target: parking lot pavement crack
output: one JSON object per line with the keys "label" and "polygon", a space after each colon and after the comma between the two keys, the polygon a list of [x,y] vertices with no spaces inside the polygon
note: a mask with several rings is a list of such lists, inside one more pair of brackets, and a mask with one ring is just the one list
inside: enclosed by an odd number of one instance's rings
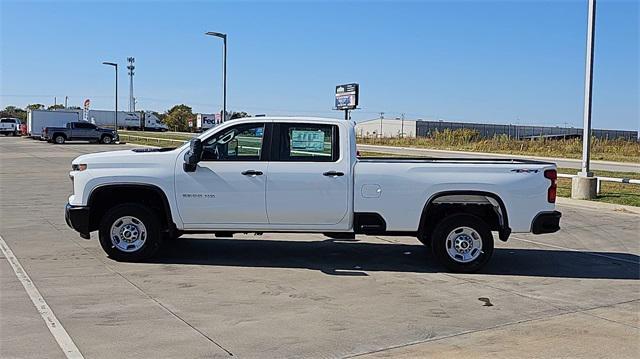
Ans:
{"label": "parking lot pavement crack", "polygon": [[[106,269],[124,280],[132,286],[148,299],[152,301],[169,314],[189,327],[200,335],[207,340],[219,348],[230,356],[233,356],[233,353],[224,347],[219,343],[202,331],[190,323],[173,311],[167,307],[162,303],[158,300],[147,293],[141,288],[119,272],[110,267],[106,262],[99,258],[95,258],[104,264]],[[71,239],[72,242],[88,253],[91,254],[87,249],[83,247],[75,240]]]}
{"label": "parking lot pavement crack", "polygon": [[589,316],[636,329],[639,328],[622,323],[591,314],[585,312],[597,309],[611,307],[619,305],[632,303],[640,300],[640,298],[625,301],[582,309],[570,311],[541,317],[510,322],[479,329],[463,331],[458,333],[437,337],[429,338],[398,345],[394,345],[380,349],[348,355],[343,357],[345,359],[355,358],[396,349],[409,347],[414,345],[438,341],[470,334],[508,327],[516,325],[537,322],[574,314],[585,314]]}
{"label": "parking lot pavement crack", "polygon": [[111,268],[105,263],[106,268],[126,281],[135,288],[146,297],[151,300],[159,306],[168,313],[198,333],[203,337],[216,346],[225,352],[230,356],[233,356],[232,352],[227,349],[217,342],[212,338],[202,331],[184,319],[176,313],[167,307],[162,303],[158,300],[147,293],[141,288],[130,280],[120,273],[116,271]]}

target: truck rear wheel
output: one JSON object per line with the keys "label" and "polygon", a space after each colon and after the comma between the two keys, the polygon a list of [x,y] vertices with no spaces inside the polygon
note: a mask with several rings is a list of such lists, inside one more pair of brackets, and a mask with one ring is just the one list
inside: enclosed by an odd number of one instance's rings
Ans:
{"label": "truck rear wheel", "polygon": [[161,243],[161,239],[160,224],[156,215],[152,210],[145,206],[133,203],[127,203],[113,207],[104,215],[99,228],[99,239],[102,247],[109,257],[119,261],[129,261],[133,262],[142,261],[150,258],[159,250]]}
{"label": "truck rear wheel", "polygon": [[66,138],[62,135],[55,135],[53,139],[53,142],[56,144],[64,144],[66,140]]}
{"label": "truck rear wheel", "polygon": [[433,253],[440,263],[450,270],[456,272],[470,273],[479,270],[488,262],[494,251],[494,241],[490,230],[487,224],[481,218],[467,214],[457,214],[446,217],[435,227],[431,237],[431,245]]}

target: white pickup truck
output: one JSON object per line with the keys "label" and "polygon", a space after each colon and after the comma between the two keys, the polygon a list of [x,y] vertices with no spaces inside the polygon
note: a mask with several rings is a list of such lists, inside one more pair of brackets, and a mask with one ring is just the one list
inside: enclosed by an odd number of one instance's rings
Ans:
{"label": "white pickup truck", "polygon": [[16,118],[0,118],[0,134],[4,134],[6,136],[10,135],[14,136],[18,136],[21,132],[21,127],[20,129],[21,124],[20,120]]}
{"label": "white pickup truck", "polygon": [[65,209],[66,222],[86,239],[92,231],[99,231],[100,246],[115,260],[134,261],[144,260],[155,254],[163,241],[191,233],[214,233],[218,236],[242,232],[317,232],[336,238],[347,238],[362,234],[414,236],[431,248],[436,258],[451,271],[472,272],[486,264],[494,250],[492,230],[505,242],[512,232],[550,233],[559,230],[560,212],[555,210],[556,188],[556,167],[553,163],[505,159],[443,159],[357,158],[354,122],[319,118],[272,118],[260,117],[228,121],[200,135],[189,143],[175,149],[136,149],[83,155],[73,160],[70,174],[74,190]]}

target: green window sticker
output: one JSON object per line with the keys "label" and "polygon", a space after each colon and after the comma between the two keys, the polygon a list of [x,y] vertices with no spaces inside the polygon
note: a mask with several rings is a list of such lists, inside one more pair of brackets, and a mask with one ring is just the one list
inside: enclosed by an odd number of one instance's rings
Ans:
{"label": "green window sticker", "polygon": [[325,144],[325,133],[321,130],[291,130],[291,148],[292,152],[295,151],[323,152]]}

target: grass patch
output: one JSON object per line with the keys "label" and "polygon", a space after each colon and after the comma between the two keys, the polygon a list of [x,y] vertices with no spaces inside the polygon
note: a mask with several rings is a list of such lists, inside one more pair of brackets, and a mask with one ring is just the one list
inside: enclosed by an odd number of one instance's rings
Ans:
{"label": "grass patch", "polygon": [[149,136],[142,136],[147,138],[140,138],[140,135],[133,135],[127,134],[120,132],[119,135],[121,142],[144,145],[160,147],[167,148],[176,148],[182,145],[182,144],[188,140],[184,140],[184,142],[169,141],[170,138],[153,137]]}
{"label": "grass patch", "polygon": [[[636,184],[609,182],[602,181],[601,186],[600,193],[594,201],[604,202],[608,203],[640,207],[640,185]],[[640,173],[629,172],[609,171],[593,170],[595,176],[621,178],[640,179]],[[571,178],[558,178],[558,195],[562,197],[571,197]],[[558,173],[570,174],[575,175],[578,171],[577,169],[563,168],[558,168]]]}
{"label": "grass patch", "polygon": [[183,140],[187,141],[194,137],[196,134],[191,135],[187,134],[173,133],[162,132],[144,131],[134,131],[122,130],[118,132],[121,135],[128,135],[153,138],[168,139]]}
{"label": "grass patch", "polygon": [[[424,148],[445,150],[479,152],[524,155],[547,157],[570,158],[581,158],[582,150],[582,144],[581,139],[567,139],[551,140],[547,139],[525,140],[519,140],[511,139],[506,136],[497,136],[490,139],[480,138],[476,131],[467,130],[447,130],[435,133],[430,137],[408,138],[357,138],[358,143],[380,145]],[[634,141],[597,139],[593,137],[591,156],[592,160],[603,160],[623,162],[640,162],[640,142]]]}

